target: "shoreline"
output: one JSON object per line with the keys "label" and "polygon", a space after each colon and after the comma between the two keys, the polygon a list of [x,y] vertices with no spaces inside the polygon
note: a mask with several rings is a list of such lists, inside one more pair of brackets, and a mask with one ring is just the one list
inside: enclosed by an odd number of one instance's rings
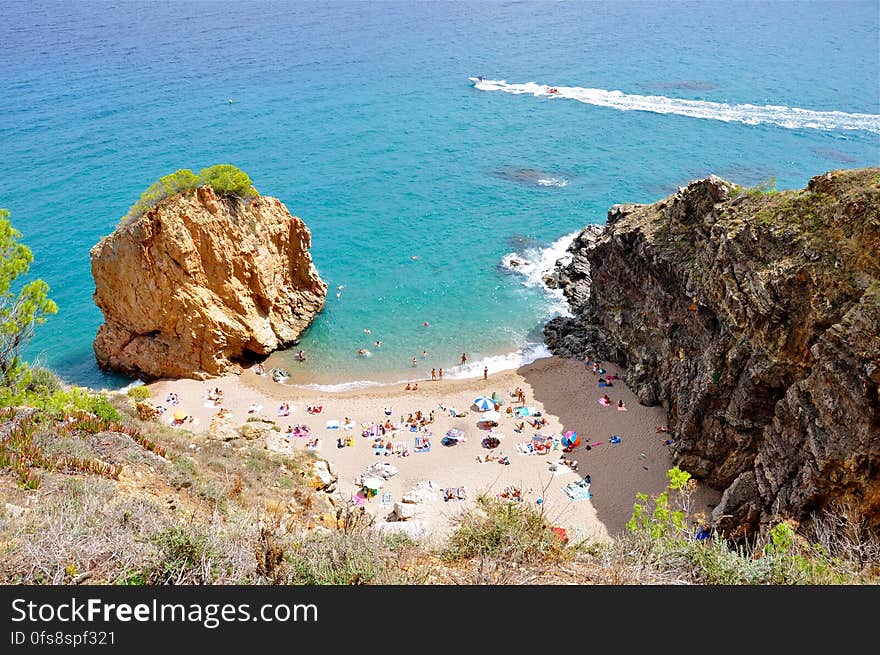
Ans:
{"label": "shoreline", "polygon": [[[434,485],[429,501],[417,504],[415,517],[406,523],[422,527],[429,538],[441,538],[449,533],[452,518],[462,510],[473,507],[479,494],[497,495],[512,484],[521,490],[523,501],[543,509],[549,523],[568,529],[573,537],[604,541],[625,529],[637,493],[657,494],[664,490],[672,456],[655,427],[666,424],[663,408],[641,406],[632,392],[617,378],[611,388],[599,388],[589,365],[551,355],[511,370],[474,378],[419,381],[418,391],[405,391],[405,383],[329,392],[276,383],[267,375],[258,377],[253,370],[203,381],[187,379],[158,381],[148,384],[153,401],[169,409],[159,420],[168,425],[173,413],[165,401],[171,391],[181,400],[175,408],[194,418],[181,429],[191,430],[197,447],[220,408],[205,401],[209,390],[217,387],[223,391],[223,407],[230,411],[237,426],[256,416],[276,423],[282,432],[272,432],[270,439],[289,451],[305,449],[308,439],[282,436],[286,427],[304,424],[322,441],[318,455],[330,461],[339,477],[337,490],[346,499],[360,490],[354,479],[376,461],[391,462],[399,473],[387,480],[381,491],[390,495],[390,505],[382,505],[382,495],[366,500],[365,506],[381,523],[396,503],[419,482],[430,480]],[[390,420],[396,425],[406,416],[421,410],[426,417],[433,411],[435,421],[428,425],[432,450],[425,453],[414,452],[414,438],[424,433],[403,429],[389,434],[384,440],[407,445],[409,457],[374,455],[373,438],[361,436],[362,425]],[[471,406],[473,398],[494,392],[504,400],[494,433],[501,432],[500,445],[490,451],[480,443],[489,432],[476,427],[480,413]],[[571,453],[563,453],[560,446],[546,454],[522,454],[517,448],[538,434],[559,436],[572,429],[581,436],[581,443]],[[546,419],[546,425],[535,430],[526,423],[521,433],[514,430],[524,419],[516,419],[505,410],[522,406],[510,393],[518,387],[525,391],[526,403]],[[591,476],[592,499],[571,500],[563,487],[587,475]],[[717,493],[701,487],[695,496],[693,506],[708,512],[710,503],[717,502]],[[442,446],[441,439],[451,427],[465,431],[465,441],[454,446]],[[466,487],[466,500],[443,501],[441,488]],[[579,462],[576,471],[557,465],[561,456]],[[496,461],[478,462],[484,456],[507,457],[510,465],[501,465]],[[278,409],[281,402],[291,403],[290,416],[279,416]],[[352,437],[355,445],[337,448],[337,438]],[[607,391],[613,405],[605,408],[596,401]],[[305,411],[309,405],[322,405],[322,413],[311,415]],[[621,368],[603,363],[609,374],[620,376]],[[449,414],[450,407],[468,414],[458,419]],[[618,399],[624,401],[628,411],[615,411]],[[342,429],[346,418],[352,419],[353,430]],[[327,428],[327,420],[339,421],[340,428]],[[607,441],[613,435],[621,436],[618,444]]]}
{"label": "shoreline", "polygon": [[[487,367],[490,375],[507,372],[553,356],[544,343],[528,342],[519,349],[496,355],[489,355],[464,365],[459,364],[444,368],[444,380],[471,380],[481,378],[483,374],[483,367]],[[303,391],[336,393],[382,387],[390,387],[416,382],[431,382],[430,373],[426,372],[427,364],[420,360],[420,367],[407,369],[413,372],[411,376],[392,379],[395,374],[389,371],[389,379],[370,379],[348,380],[331,383],[321,383],[309,381],[308,377],[309,373],[305,373],[306,381],[277,385],[284,387],[294,387]],[[262,363],[267,372],[271,370],[270,356]],[[296,347],[292,347],[279,352],[292,352]],[[404,377],[406,369],[401,369],[400,375]],[[295,373],[291,372],[292,367],[287,369],[293,378]],[[243,369],[247,371],[253,368],[255,364]]]}

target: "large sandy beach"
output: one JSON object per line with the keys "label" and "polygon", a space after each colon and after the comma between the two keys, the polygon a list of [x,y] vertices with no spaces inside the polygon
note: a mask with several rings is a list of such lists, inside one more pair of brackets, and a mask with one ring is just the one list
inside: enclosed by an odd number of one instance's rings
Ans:
{"label": "large sandy beach", "polygon": [[[367,499],[364,505],[382,521],[390,514],[394,503],[421,481],[429,480],[437,486],[427,502],[418,505],[414,519],[434,538],[442,537],[449,530],[450,518],[471,505],[480,494],[498,495],[511,484],[521,489],[524,502],[536,504],[539,498],[550,524],[566,528],[574,538],[607,540],[625,528],[637,492],[658,493],[666,487],[666,471],[671,465],[670,447],[663,443],[667,436],[655,430],[666,422],[662,407],[643,407],[622,381],[615,379],[612,387],[598,388],[598,376],[584,363],[550,356],[514,370],[490,374],[487,380],[480,378],[420,382],[418,391],[406,391],[403,384],[338,392],[314,391],[287,383],[277,383],[248,369],[241,375],[203,381],[189,380],[159,381],[149,385],[153,401],[169,408],[160,420],[169,423],[174,411],[183,411],[194,419],[177,428],[201,435],[220,409],[206,400],[210,390],[217,387],[223,391],[222,406],[231,412],[237,425],[256,415],[275,422],[282,428],[305,423],[321,441],[320,456],[332,462],[339,476],[338,491],[348,498],[361,491],[354,479],[375,461],[391,462],[400,472],[386,481],[378,496]],[[425,416],[434,411],[429,452],[414,452],[414,438],[423,433],[402,429],[384,439],[408,444],[409,456],[375,455],[372,437],[362,437],[362,423],[397,422],[420,409]],[[495,393],[505,401],[495,431],[503,434],[499,447],[489,450],[480,444],[488,432],[476,426],[481,414],[471,406],[475,397]],[[516,445],[530,441],[535,434],[561,435],[572,429],[580,435],[580,445],[567,454],[560,447],[545,454],[522,454]],[[536,431],[527,423],[520,433],[514,427],[523,420],[505,411],[522,406],[511,394],[518,387],[525,393],[525,406],[539,411],[548,423]],[[562,489],[565,485],[590,475],[592,498],[572,501]],[[709,503],[717,502],[717,493],[701,487],[695,497],[694,510],[709,510]],[[451,427],[465,432],[465,441],[453,446],[441,446],[441,439]],[[440,489],[465,487],[467,499],[444,501]],[[563,457],[579,462],[576,472],[559,465],[555,474],[550,468]],[[477,461],[486,455],[509,458],[510,465]],[[308,438],[289,438],[290,449],[305,449]],[[353,436],[354,446],[337,448],[337,439]],[[172,407],[165,401],[171,391],[178,395],[179,405]],[[278,416],[279,405],[290,402],[290,416]],[[613,403],[608,408],[597,402],[606,392]],[[608,374],[620,375],[621,371],[613,365],[603,364]],[[448,408],[469,412],[466,417],[454,418]],[[323,406],[320,414],[308,414],[307,406]],[[327,420],[339,421],[339,429],[327,429]],[[346,417],[352,420],[355,429],[342,429]],[[617,411],[617,401],[623,399],[628,411]],[[620,437],[619,443],[608,442],[614,434]],[[249,413],[254,404],[262,408]]]}

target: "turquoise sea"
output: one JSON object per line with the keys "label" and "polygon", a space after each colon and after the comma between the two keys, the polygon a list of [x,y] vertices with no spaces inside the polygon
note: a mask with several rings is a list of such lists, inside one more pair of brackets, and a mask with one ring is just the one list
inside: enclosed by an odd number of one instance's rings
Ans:
{"label": "turquoise sea", "polygon": [[[284,352],[269,361],[290,368],[294,382],[328,385],[421,377],[435,365],[452,377],[507,367],[540,354],[541,325],[564,306],[540,285],[540,269],[563,253],[566,237],[587,223],[602,223],[612,203],[654,201],[692,179],[714,173],[746,185],[774,178],[779,188],[802,187],[811,176],[830,169],[880,163],[880,2],[864,2],[389,2],[132,2],[57,2],[0,0],[0,201],[36,256],[31,273],[47,280],[61,311],[39,330],[28,352],[72,382],[105,387],[127,382],[97,369],[90,344],[103,317],[93,304],[88,249],[113,228],[150,182],[177,169],[231,162],[249,173],[260,192],[278,197],[312,229],[314,261],[330,288],[325,309],[301,340],[309,361],[297,364]],[[502,265],[511,252],[531,262],[522,275]],[[455,369],[464,350],[472,366],[467,372]],[[544,94],[541,84],[559,88],[558,97]],[[357,357],[358,347],[371,349],[371,357]],[[473,87],[472,75],[489,80]]]}

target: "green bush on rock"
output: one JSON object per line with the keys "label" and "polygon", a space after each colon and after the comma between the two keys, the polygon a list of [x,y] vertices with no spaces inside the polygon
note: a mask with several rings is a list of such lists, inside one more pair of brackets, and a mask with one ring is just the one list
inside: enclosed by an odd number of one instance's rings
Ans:
{"label": "green bush on rock", "polygon": [[243,198],[255,197],[259,194],[254,188],[248,175],[231,164],[221,164],[203,169],[199,173],[202,183],[213,188],[216,192],[234,195]]}
{"label": "green bush on rock", "polygon": [[259,195],[247,174],[231,164],[220,164],[202,169],[197,176],[191,169],[181,169],[162,177],[147,188],[138,201],[129,210],[121,223],[124,224],[141,216],[167,198],[181,192],[192,190],[202,185],[209,186],[219,193],[244,198],[251,198]]}
{"label": "green bush on rock", "polygon": [[194,189],[201,184],[201,179],[189,169],[181,169],[173,173],[162,177],[151,185],[147,189],[141,196],[138,202],[132,206],[126,216],[126,220],[139,217],[168,197],[182,191]]}

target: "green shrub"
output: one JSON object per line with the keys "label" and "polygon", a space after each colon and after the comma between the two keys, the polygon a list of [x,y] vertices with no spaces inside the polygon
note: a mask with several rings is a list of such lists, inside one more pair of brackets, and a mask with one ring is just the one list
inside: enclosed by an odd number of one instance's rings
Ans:
{"label": "green shrub", "polygon": [[231,164],[220,164],[202,169],[198,176],[189,169],[182,169],[162,177],[147,188],[138,201],[129,210],[120,223],[120,227],[138,218],[167,198],[181,192],[191,190],[203,185],[209,186],[219,193],[244,198],[255,197],[259,195],[247,174]]}
{"label": "green shrub", "polygon": [[213,188],[216,192],[237,196],[243,198],[254,197],[258,195],[252,184],[248,175],[231,164],[221,164],[210,167],[201,170],[199,174],[202,183]]}
{"label": "green shrub", "polygon": [[[690,499],[695,487],[688,472],[675,467],[667,471],[669,482],[667,490],[652,498],[643,493],[636,494],[637,500],[633,508],[633,513],[626,526],[630,531],[645,534],[656,540],[668,538],[674,539],[687,535],[687,524]],[[671,506],[669,495],[671,491],[677,491],[679,508]]]}
{"label": "green shrub", "polygon": [[142,215],[165,199],[181,191],[194,189],[201,184],[200,178],[189,169],[180,169],[173,173],[162,177],[151,185],[141,196],[138,202],[131,207],[124,220],[134,219]]}
{"label": "green shrub", "polygon": [[159,549],[159,558],[155,565],[147,572],[145,578],[151,584],[209,584],[213,578],[212,562],[217,556],[204,535],[195,534],[180,527],[170,527],[153,536],[151,542]]}
{"label": "green shrub", "polygon": [[443,558],[449,562],[480,557],[518,563],[559,560],[568,554],[568,549],[551,529],[540,512],[522,503],[511,503],[482,497],[477,500],[482,513],[472,512],[463,516],[443,553]]}
{"label": "green shrub", "polygon": [[148,388],[144,385],[140,385],[129,388],[127,395],[135,401],[143,401],[149,399],[151,394]]}
{"label": "green shrub", "polygon": [[41,389],[34,391],[17,391],[8,387],[1,387],[0,392],[0,407],[31,406],[45,411],[54,418],[61,418],[74,410],[81,410],[95,415],[103,420],[117,422],[122,420],[122,415],[109,401],[106,396],[78,387],[72,387],[68,389],[59,389],[51,392]]}
{"label": "green shrub", "polygon": [[30,366],[25,387],[27,391],[40,394],[50,394],[63,389],[63,385],[60,379],[55,373],[48,369],[38,366]]}
{"label": "green shrub", "polygon": [[111,584],[123,586],[143,586],[147,584],[147,579],[145,573],[141,571],[125,571]]}
{"label": "green shrub", "polygon": [[364,536],[335,533],[322,537],[311,537],[297,543],[291,548],[285,550],[284,558],[289,570],[287,584],[318,585],[357,585],[368,584],[374,581],[381,571],[382,565],[380,558],[375,553],[377,544]]}

